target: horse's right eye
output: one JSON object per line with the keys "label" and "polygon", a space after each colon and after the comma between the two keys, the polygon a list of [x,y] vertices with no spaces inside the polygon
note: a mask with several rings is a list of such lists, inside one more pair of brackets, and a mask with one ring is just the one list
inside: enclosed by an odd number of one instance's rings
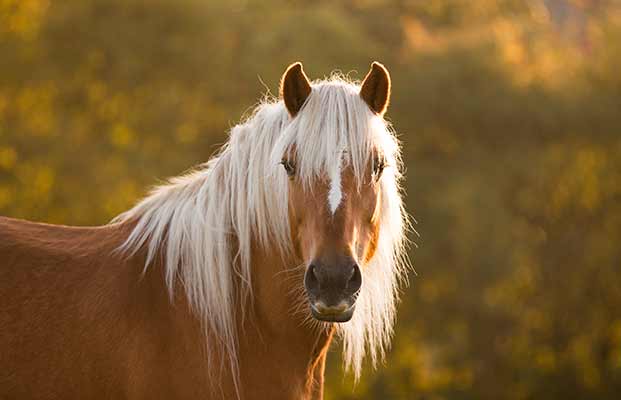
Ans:
{"label": "horse's right eye", "polygon": [[284,159],[280,162],[283,166],[289,177],[293,177],[295,174],[295,166],[291,161]]}

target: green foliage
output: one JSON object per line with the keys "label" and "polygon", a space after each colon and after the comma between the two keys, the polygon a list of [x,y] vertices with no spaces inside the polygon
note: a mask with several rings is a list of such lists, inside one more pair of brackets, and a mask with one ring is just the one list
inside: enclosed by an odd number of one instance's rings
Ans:
{"label": "green foliage", "polygon": [[[266,89],[276,94],[279,75],[291,61],[302,60],[310,76],[321,77],[336,68],[360,79],[375,58],[390,67],[395,85],[389,116],[403,141],[407,171],[407,206],[418,222],[412,254],[417,273],[404,293],[392,353],[376,373],[369,369],[355,389],[350,378],[342,379],[336,351],[328,368],[328,399],[610,398],[621,392],[621,234],[621,12],[615,2],[527,2],[511,0],[409,2],[377,0],[313,3],[270,1],[0,0],[0,214],[66,224],[101,224],[133,204],[154,182],[206,160],[226,138],[226,132]],[[555,18],[554,5],[567,7],[562,22]]]}

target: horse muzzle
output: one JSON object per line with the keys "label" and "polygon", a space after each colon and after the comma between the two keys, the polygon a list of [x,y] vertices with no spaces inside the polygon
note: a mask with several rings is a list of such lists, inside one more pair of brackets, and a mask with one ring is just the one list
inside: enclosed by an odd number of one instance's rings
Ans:
{"label": "horse muzzle", "polygon": [[329,265],[316,261],[310,264],[305,273],[304,284],[308,297],[312,316],[317,320],[329,322],[346,322],[351,319],[355,310],[355,302],[362,284],[362,276],[359,266],[352,260],[348,258],[345,262],[339,263],[339,265]]}

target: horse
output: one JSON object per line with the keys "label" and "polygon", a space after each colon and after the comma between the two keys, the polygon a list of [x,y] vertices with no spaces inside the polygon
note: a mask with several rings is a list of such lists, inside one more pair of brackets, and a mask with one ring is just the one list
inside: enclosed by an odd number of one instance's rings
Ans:
{"label": "horse", "polygon": [[365,358],[374,365],[383,358],[391,340],[399,292],[406,279],[408,264],[406,253],[408,218],[402,202],[400,147],[394,131],[384,117],[390,99],[391,79],[385,67],[375,61],[361,84],[336,73],[311,83],[299,62],[289,66],[281,78],[279,98],[265,97],[244,121],[230,129],[228,142],[208,161],[183,176],[169,180],[105,226],[69,227],[0,217],[0,399],[322,399],[326,357],[331,341],[342,340],[344,366],[358,378]]}

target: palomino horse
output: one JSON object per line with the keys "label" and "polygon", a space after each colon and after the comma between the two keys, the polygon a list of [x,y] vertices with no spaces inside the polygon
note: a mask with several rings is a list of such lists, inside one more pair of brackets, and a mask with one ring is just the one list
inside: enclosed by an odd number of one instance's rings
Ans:
{"label": "palomino horse", "polygon": [[399,147],[384,117],[390,94],[390,77],[383,66],[375,62],[360,87],[337,76],[310,84],[299,62],[288,67],[281,81],[281,101],[264,101],[247,120],[232,129],[228,143],[216,156],[193,172],[158,188],[130,210],[103,227],[67,227],[0,218],[0,398],[5,399],[236,399],[299,399],[322,398],[324,368],[328,346],[335,336],[343,341],[345,365],[358,376],[365,354],[374,362],[382,357],[391,338],[399,283],[404,276],[404,233],[407,222],[399,190]]}

